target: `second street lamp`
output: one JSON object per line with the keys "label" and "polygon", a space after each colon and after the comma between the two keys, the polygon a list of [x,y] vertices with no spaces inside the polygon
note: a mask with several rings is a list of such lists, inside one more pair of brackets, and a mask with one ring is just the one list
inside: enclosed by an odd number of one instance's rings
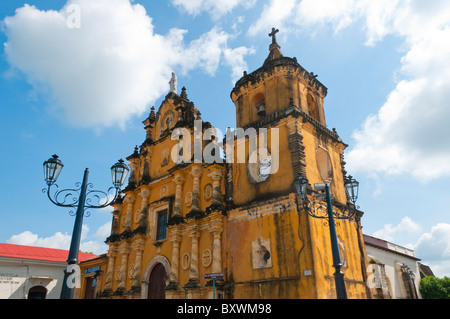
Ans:
{"label": "second street lamp", "polygon": [[[68,267],[65,273],[60,299],[72,299],[75,287],[69,281],[72,274],[73,266],[78,264],[78,253],[80,244],[83,218],[85,214],[85,210],[91,208],[103,208],[108,206],[116,200],[120,192],[120,189],[124,182],[130,169],[125,165],[123,160],[119,160],[111,169],[113,186],[107,192],[96,190],[92,190],[93,185],[88,182],[88,177],[89,171],[86,167],[81,184],[77,183],[77,189],[67,189],[59,190],[56,181],[64,165],[62,164],[57,155],[54,155],[43,164],[44,170],[44,175],[48,188],[43,190],[53,204],[62,207],[66,207],[77,208],[75,215],[76,215],[69,253],[67,261]],[[109,192],[114,188],[114,194],[112,199],[108,201]],[[57,188],[51,196],[51,188],[54,184]],[[95,199],[95,205],[91,202]]]}
{"label": "second street lamp", "polygon": [[[311,202],[308,198],[308,190],[309,184],[308,179],[304,176],[297,176],[294,181],[294,185],[298,194],[302,200],[302,206],[307,213],[314,218],[328,219],[333,261],[333,266],[335,270],[334,276],[335,280],[337,299],[347,299],[347,295],[344,278],[344,274],[341,270],[342,267],[337,236],[335,219],[351,219],[355,214],[357,208],[355,204],[358,196],[359,183],[350,176],[346,179],[345,186],[347,192],[347,196],[352,205],[340,205],[336,212],[333,208],[330,194],[329,183],[314,184],[314,191],[325,191],[325,194],[316,194]],[[325,206],[320,198],[325,197],[326,202]]]}

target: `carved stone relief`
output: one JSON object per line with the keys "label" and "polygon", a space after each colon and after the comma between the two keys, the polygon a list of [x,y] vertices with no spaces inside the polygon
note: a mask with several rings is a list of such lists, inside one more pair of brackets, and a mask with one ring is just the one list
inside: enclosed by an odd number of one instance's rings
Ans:
{"label": "carved stone relief", "polygon": [[182,262],[181,264],[183,269],[186,270],[190,268],[190,255],[191,254],[185,253],[182,258]]}
{"label": "carved stone relief", "polygon": [[133,219],[135,223],[138,223],[140,218],[141,212],[141,210],[139,209],[135,211],[134,215],[134,219]]}
{"label": "carved stone relief", "polygon": [[205,249],[202,254],[202,263],[204,267],[206,267],[210,266],[212,261],[212,257],[211,250],[209,249]]}
{"label": "carved stone relief", "polygon": [[190,207],[192,204],[192,192],[187,192],[185,198],[185,203],[186,207]]}
{"label": "carved stone relief", "polygon": [[272,158],[268,151],[266,151],[266,154],[261,153],[261,155],[259,151],[254,151],[249,157],[247,167],[248,176],[251,183],[254,184],[260,183],[266,181],[270,174],[272,169]]}
{"label": "carved stone relief", "polygon": [[271,250],[270,245],[270,239],[264,238],[259,238],[252,242],[252,257],[253,269],[259,269],[268,268],[272,267]]}
{"label": "carved stone relief", "polygon": [[136,265],[132,264],[129,266],[128,273],[128,278],[131,279],[132,279],[134,275],[134,270],[135,266]]}
{"label": "carved stone relief", "polygon": [[204,193],[204,200],[207,201],[211,200],[212,196],[212,186],[211,184],[207,184],[206,186],[205,184],[203,195]]}

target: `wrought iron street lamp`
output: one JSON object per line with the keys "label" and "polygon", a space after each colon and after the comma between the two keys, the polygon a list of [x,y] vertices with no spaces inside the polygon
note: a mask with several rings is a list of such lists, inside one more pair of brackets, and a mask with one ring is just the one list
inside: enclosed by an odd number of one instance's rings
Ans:
{"label": "wrought iron street lamp", "polygon": [[[85,169],[82,183],[76,183],[76,189],[66,189],[60,190],[56,182],[59,175],[64,165],[62,164],[57,155],[54,155],[43,164],[44,170],[44,175],[48,188],[42,191],[47,193],[48,197],[52,203],[58,206],[63,207],[78,208],[74,214],[71,210],[70,214],[76,216],[67,263],[69,267],[65,272],[63,284],[60,299],[72,299],[75,287],[72,283],[68,283],[73,272],[69,272],[70,266],[78,264],[78,253],[80,244],[82,228],[82,223],[84,215],[89,216],[90,214],[85,210],[92,208],[105,208],[114,202],[120,193],[120,189],[124,182],[129,171],[129,169],[122,159],[115,164],[111,168],[113,187],[109,188],[107,192],[96,190],[92,190],[93,186],[88,180],[89,169]],[[50,191],[53,185],[57,186],[53,193]],[[111,192],[114,188],[113,198],[109,200]]]}
{"label": "wrought iron street lamp", "polygon": [[407,282],[410,294],[410,298],[413,299],[417,299],[417,293],[416,288],[414,282],[415,278],[415,274],[414,273],[406,264],[404,264],[401,266],[401,270],[405,277]]}
{"label": "wrought iron street lamp", "polygon": [[[294,185],[298,194],[302,200],[302,206],[307,213],[314,218],[327,219],[330,231],[330,235],[332,251],[335,282],[336,286],[337,299],[347,299],[347,294],[344,279],[344,275],[341,269],[342,267],[336,230],[336,224],[335,220],[348,219],[352,218],[355,214],[358,207],[355,205],[358,195],[359,183],[350,176],[345,180],[345,187],[349,201],[346,205],[335,203],[334,208],[332,204],[329,187],[329,183],[314,184],[314,189],[315,193],[310,202],[308,195],[308,191],[312,193],[308,180],[305,176],[297,176],[294,181]],[[316,193],[324,190],[325,194]],[[323,202],[323,198],[325,198],[326,203]]]}

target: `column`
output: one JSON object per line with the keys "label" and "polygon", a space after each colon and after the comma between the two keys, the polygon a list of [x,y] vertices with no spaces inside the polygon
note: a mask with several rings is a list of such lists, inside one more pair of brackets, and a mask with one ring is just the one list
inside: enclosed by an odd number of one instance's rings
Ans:
{"label": "column", "polygon": [[115,236],[119,234],[120,216],[120,210],[115,210],[111,213],[113,214],[113,219],[111,229],[111,236]]}
{"label": "column", "polygon": [[213,242],[212,263],[212,273],[221,273],[222,271],[221,247],[221,237],[222,229],[217,229],[213,231]]}
{"label": "column", "polygon": [[181,172],[177,172],[174,178],[174,182],[176,185],[175,201],[174,208],[174,216],[178,217],[182,217],[182,187],[185,180],[184,176]]}
{"label": "column", "polygon": [[190,271],[188,284],[186,284],[185,288],[194,288],[198,287],[198,283],[199,279],[198,275],[198,260],[199,256],[198,247],[199,233],[194,229],[190,235],[191,241],[192,239],[191,254]]}
{"label": "column", "polygon": [[178,226],[175,226],[170,230],[171,234],[169,239],[172,243],[172,250],[171,265],[169,277],[169,284],[168,289],[172,289],[174,290],[178,289],[179,279],[179,271],[180,249],[180,245],[182,237]]}
{"label": "column", "polygon": [[135,195],[131,192],[127,194],[125,198],[126,200],[126,208],[127,210],[126,215],[126,219],[125,230],[127,231],[131,231],[132,219],[132,214],[134,206],[135,199]]}
{"label": "column", "polygon": [[131,292],[134,293],[140,293],[140,282],[141,272],[142,256],[144,248],[144,244],[145,242],[143,238],[138,238],[133,242],[132,247],[136,252],[134,267],[134,276],[133,278]]}
{"label": "column", "polygon": [[120,247],[119,248],[119,252],[122,256],[120,269],[120,273],[119,282],[117,290],[118,291],[123,293],[125,289],[127,274],[128,258],[130,250],[129,245],[126,243],[122,243]]}
{"label": "column", "polygon": [[137,152],[137,146],[135,149],[134,155],[133,153],[130,159],[130,157],[128,158],[130,162],[128,166],[130,167],[130,174],[128,182],[129,186],[133,187],[132,188],[136,187],[138,179],[137,167],[138,167],[139,160],[139,156]]}
{"label": "column", "polygon": [[[213,241],[212,246],[212,258],[211,273],[223,273],[222,264],[221,236],[223,231],[223,221],[224,217],[221,212],[216,210],[211,213],[208,217],[210,220],[210,232],[212,236]],[[223,293],[224,282],[221,280],[215,282],[216,288],[215,286],[216,293],[216,297],[219,293]],[[206,284],[209,288],[208,294],[208,298],[212,298],[213,294],[212,279]]]}
{"label": "column", "polygon": [[215,170],[207,175],[211,178],[212,182],[212,202],[211,209],[219,208],[223,208],[222,204],[220,188],[220,181],[223,175],[219,169]]}
{"label": "column", "polygon": [[140,184],[146,184],[150,183],[151,179],[150,172],[151,163],[152,153],[152,151],[148,148],[147,147],[142,155],[144,156],[143,171],[141,179]]}
{"label": "column", "polygon": [[114,275],[115,262],[115,258],[117,254],[117,248],[114,246],[110,246],[108,253],[108,265],[106,277],[105,281],[104,294],[108,294],[113,291],[112,290],[112,283]]}
{"label": "column", "polygon": [[200,211],[200,178],[202,174],[202,167],[198,165],[194,165],[191,170],[191,175],[194,177],[193,182],[192,203],[192,211]]}
{"label": "column", "polygon": [[142,199],[141,202],[141,207],[140,212],[141,210],[141,215],[139,221],[139,226],[137,226],[146,230],[148,222],[148,216],[149,212],[148,205],[150,193],[148,186],[141,186],[139,195],[140,195]]}

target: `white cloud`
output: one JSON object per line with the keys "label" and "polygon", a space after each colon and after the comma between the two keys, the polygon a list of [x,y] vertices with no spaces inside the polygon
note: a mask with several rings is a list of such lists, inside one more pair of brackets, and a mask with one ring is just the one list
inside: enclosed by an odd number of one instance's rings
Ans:
{"label": "white cloud", "polygon": [[[76,126],[101,128],[117,125],[123,127],[132,116],[140,116],[162,95],[168,92],[168,82],[171,72],[180,69],[184,74],[194,69],[202,69],[210,75],[215,73],[226,50],[235,50],[228,48],[229,34],[216,27],[190,43],[186,44],[183,37],[187,30],[173,29],[165,36],[154,33],[152,21],[141,4],[131,4],[129,0],[69,0],[64,8],[59,11],[40,11],[36,7],[27,5],[16,10],[15,16],[4,18],[5,31],[8,41],[4,44],[6,57],[12,68],[23,73],[36,91],[49,98],[52,111]],[[68,14],[66,7],[74,4],[80,6],[80,28],[69,28],[67,24]],[[234,52],[248,54],[245,50]]]}
{"label": "white cloud", "polygon": [[[51,248],[69,250],[71,242],[71,235],[66,233],[57,232],[51,236],[45,237],[41,237],[37,234],[35,234],[30,231],[25,231],[16,235],[12,235],[7,242],[11,244]],[[97,230],[92,240],[87,240],[89,237],[89,227],[83,223],[80,246],[80,250],[86,252],[91,252],[95,254],[107,253],[108,247],[104,242],[110,234],[111,226],[111,222],[108,222]]]}
{"label": "white cloud", "polygon": [[254,6],[257,0],[172,0],[172,4],[178,7],[189,14],[193,15],[197,15],[203,12],[208,12],[213,19],[217,19],[226,14],[230,12],[235,8],[239,6],[243,7],[244,9],[248,9]]}
{"label": "white cloud", "polygon": [[273,26],[293,31],[298,31],[314,33],[330,24],[336,33],[349,26],[360,19],[363,19],[365,23],[364,27],[367,31],[368,43],[371,43],[387,34],[387,27],[393,15],[397,13],[395,10],[401,0],[380,0],[376,1],[368,0],[270,0],[269,4],[265,5],[262,13],[258,20],[249,28],[249,35],[255,35],[266,30],[268,27]]}
{"label": "white cloud", "polygon": [[224,58],[225,64],[231,67],[232,71],[232,84],[234,85],[236,81],[240,79],[243,75],[243,71],[247,71],[247,65],[244,59],[244,56],[252,54],[256,51],[253,48],[239,47],[235,49],[230,49],[228,48],[224,50]]}
{"label": "white cloud", "polygon": [[419,234],[421,230],[421,226],[413,221],[408,217],[404,217],[398,225],[394,226],[392,224],[388,224],[384,225],[383,229],[377,231],[373,233],[373,236],[392,242],[394,242],[401,238],[403,238],[406,236],[415,235]]}
{"label": "white cloud", "polygon": [[264,5],[264,7],[260,17],[257,21],[250,26],[248,31],[249,35],[255,36],[257,34],[261,34],[261,32],[265,32],[270,29],[270,27],[284,28],[286,29],[290,23],[295,23],[289,18],[293,17],[293,12],[296,4],[296,0],[273,0],[268,4]]}
{"label": "white cloud", "polygon": [[418,257],[422,259],[422,262],[430,266],[436,276],[441,277],[446,276],[450,276],[450,224],[440,223],[430,229],[431,231],[422,235],[415,246],[415,250]]}
{"label": "white cloud", "polygon": [[106,240],[107,237],[110,236],[111,232],[112,223],[111,221],[106,223],[97,230],[94,237],[100,240]]}
{"label": "white cloud", "polygon": [[33,233],[29,231],[25,231],[17,235],[13,235],[8,241],[8,243],[12,244],[32,246],[45,247],[50,248],[63,249],[68,250],[70,246],[71,236],[66,233],[64,234],[58,232],[53,235],[48,237],[44,237],[40,238],[38,235]]}

